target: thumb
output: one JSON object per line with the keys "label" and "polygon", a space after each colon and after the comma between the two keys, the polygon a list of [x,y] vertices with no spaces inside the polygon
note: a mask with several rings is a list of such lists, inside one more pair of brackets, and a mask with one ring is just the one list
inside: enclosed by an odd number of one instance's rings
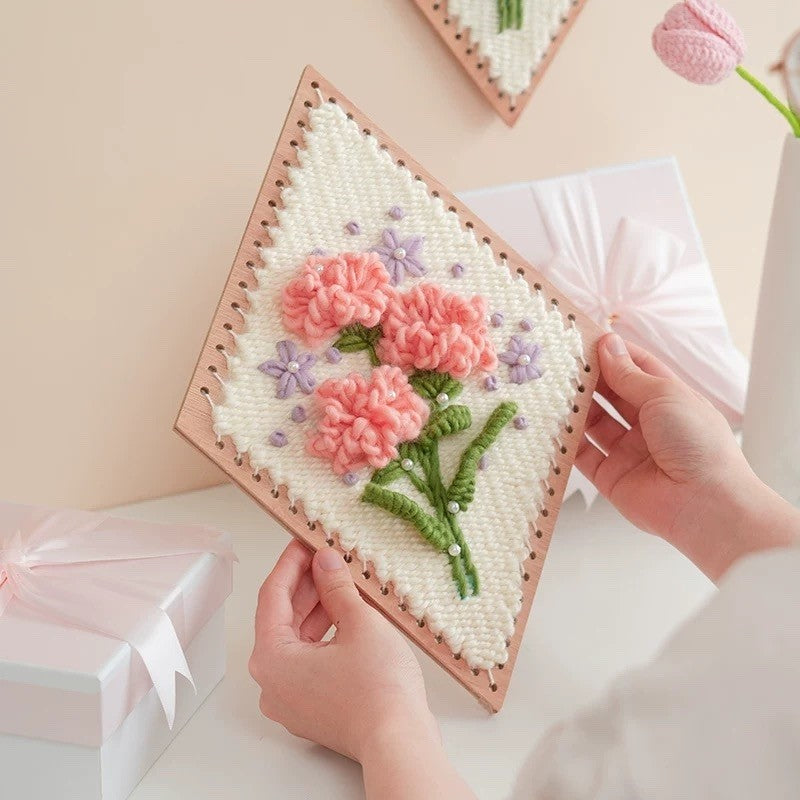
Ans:
{"label": "thumb", "polygon": [[363,610],[364,602],[359,595],[349,570],[340,553],[332,548],[326,547],[316,551],[312,565],[312,574],[321,603],[332,623],[338,627],[340,622],[352,619]]}
{"label": "thumb", "polygon": [[612,333],[605,336],[600,342],[599,351],[600,364],[603,377],[611,390],[622,399],[630,403],[638,409],[644,402],[663,393],[663,380],[644,371],[634,362],[623,339],[617,334]]}

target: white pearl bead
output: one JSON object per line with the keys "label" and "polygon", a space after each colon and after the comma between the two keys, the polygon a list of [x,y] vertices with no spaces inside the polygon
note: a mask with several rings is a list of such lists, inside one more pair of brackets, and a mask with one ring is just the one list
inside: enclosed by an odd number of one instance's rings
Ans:
{"label": "white pearl bead", "polygon": [[454,543],[449,546],[448,551],[449,555],[455,557],[461,554],[461,549],[459,545]]}
{"label": "white pearl bead", "polygon": [[449,400],[449,396],[447,393],[443,392],[437,395],[436,399],[439,404],[444,404],[448,402]]}
{"label": "white pearl bead", "polygon": [[316,271],[320,273],[323,271],[325,265],[319,264],[317,265],[316,266]]}
{"label": "white pearl bead", "polygon": [[390,390],[387,394],[387,398],[389,401],[393,401],[397,399],[397,394],[394,390]]}
{"label": "white pearl bead", "polygon": [[453,500],[448,502],[447,507],[448,512],[452,514],[457,514],[461,510],[458,502]]}
{"label": "white pearl bead", "polygon": [[414,462],[409,458],[404,458],[401,462],[402,469],[406,471],[410,471],[414,466]]}
{"label": "white pearl bead", "polygon": [[522,354],[518,357],[517,362],[519,365],[526,366],[531,363],[531,357],[526,354]]}
{"label": "white pearl bead", "polygon": [[393,252],[393,258],[397,260],[404,260],[407,254],[405,249],[401,247],[396,247]]}
{"label": "white pearl bead", "polygon": [[287,370],[291,373],[295,373],[299,371],[300,367],[299,363],[296,361],[290,361],[287,365]]}

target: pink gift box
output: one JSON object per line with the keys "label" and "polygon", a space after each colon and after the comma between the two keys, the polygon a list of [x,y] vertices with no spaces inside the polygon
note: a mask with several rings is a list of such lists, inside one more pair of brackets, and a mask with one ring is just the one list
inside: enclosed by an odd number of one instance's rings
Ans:
{"label": "pink gift box", "polygon": [[[188,680],[167,669],[170,681],[177,681],[173,726],[169,725],[164,698],[158,695],[145,660],[129,642],[81,625],[79,620],[62,618],[13,595],[0,617],[0,777],[9,797],[119,800],[127,796],[163,750],[223,676],[225,667],[224,602],[231,590],[233,558],[200,549],[204,540],[217,536],[219,552],[229,549],[220,536],[207,530],[81,515],[79,519],[128,539],[135,555],[142,555],[153,541],[166,552],[195,548],[197,552],[133,558],[116,553],[101,561],[96,553],[85,563],[78,547],[70,545],[78,563],[45,566],[30,558],[38,586],[58,585],[66,576],[90,598],[93,590],[117,592],[121,586],[133,597],[133,608],[152,606],[166,612],[194,681],[196,694]],[[9,559],[11,537],[33,511],[28,507],[3,504],[0,508],[0,585],[4,558]],[[102,609],[102,616],[111,619],[120,611],[109,604]],[[91,530],[82,540],[93,544],[96,538]],[[199,544],[187,545],[193,535]],[[149,619],[140,620],[145,629]]]}

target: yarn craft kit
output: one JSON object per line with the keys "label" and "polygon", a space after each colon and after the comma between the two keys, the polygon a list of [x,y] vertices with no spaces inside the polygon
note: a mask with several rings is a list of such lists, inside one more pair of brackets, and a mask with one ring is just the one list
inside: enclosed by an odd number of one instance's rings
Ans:
{"label": "yarn craft kit", "polygon": [[601,330],[310,66],[303,73],[176,422],[175,430],[213,461],[294,536],[312,549],[330,546],[342,552],[361,594],[493,712],[502,706],[560,505],[599,373],[596,350]]}
{"label": "yarn craft kit", "polygon": [[585,4],[587,0],[412,0],[416,5],[494,109],[509,126],[513,126],[524,109]]}

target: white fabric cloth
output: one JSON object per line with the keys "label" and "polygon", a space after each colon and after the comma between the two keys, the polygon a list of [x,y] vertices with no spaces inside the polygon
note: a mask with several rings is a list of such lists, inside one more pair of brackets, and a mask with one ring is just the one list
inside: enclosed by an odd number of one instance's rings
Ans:
{"label": "white fabric cloth", "polygon": [[649,665],[620,677],[600,703],[556,728],[543,740],[524,772],[535,782],[516,794],[542,800],[741,800],[798,800],[800,792],[800,548],[766,551],[742,560],[724,577],[717,595],[670,639],[658,657]]}

